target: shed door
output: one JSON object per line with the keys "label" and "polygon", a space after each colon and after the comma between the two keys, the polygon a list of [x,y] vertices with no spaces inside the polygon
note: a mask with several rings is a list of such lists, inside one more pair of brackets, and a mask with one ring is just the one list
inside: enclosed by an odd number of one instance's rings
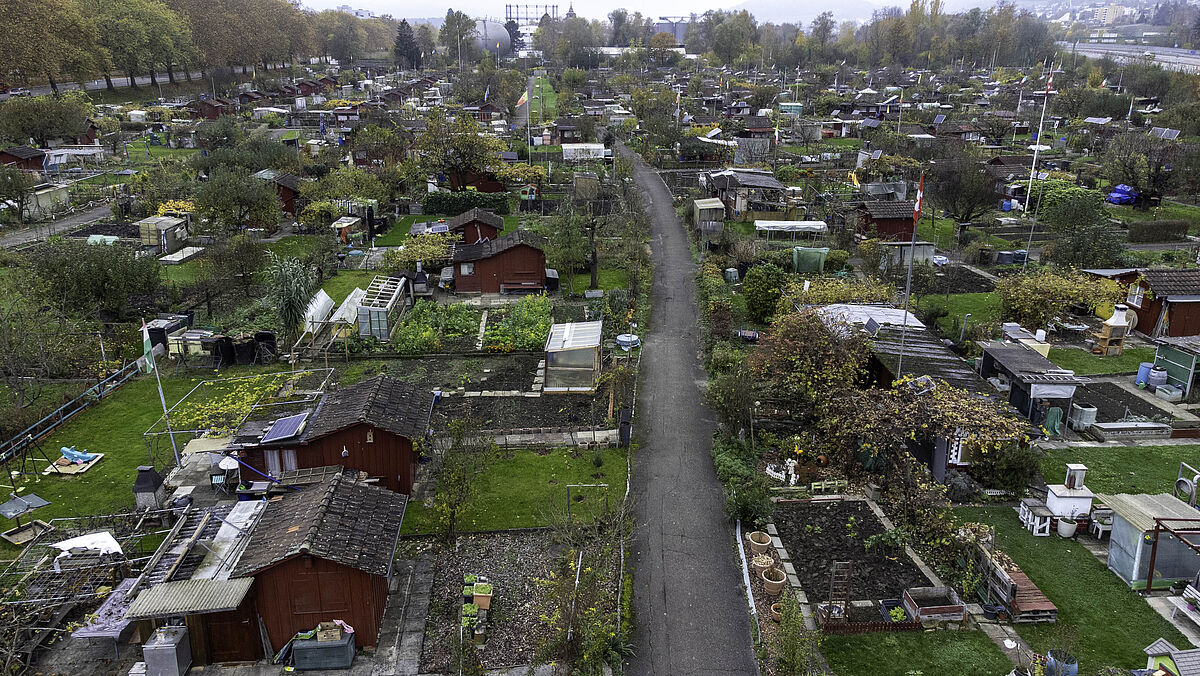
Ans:
{"label": "shed door", "polygon": [[234,611],[211,615],[208,622],[209,642],[209,663],[258,661],[262,656],[262,644],[258,625],[247,603],[244,607]]}

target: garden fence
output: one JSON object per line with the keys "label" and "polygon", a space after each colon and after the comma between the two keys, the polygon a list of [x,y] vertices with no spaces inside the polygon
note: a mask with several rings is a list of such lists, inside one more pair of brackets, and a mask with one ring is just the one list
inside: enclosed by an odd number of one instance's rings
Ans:
{"label": "garden fence", "polygon": [[55,410],[16,435],[0,444],[0,463],[5,463],[24,452],[31,445],[56,429],[74,416],[113,392],[139,371],[137,360],[130,362],[116,372],[102,380],[79,396]]}

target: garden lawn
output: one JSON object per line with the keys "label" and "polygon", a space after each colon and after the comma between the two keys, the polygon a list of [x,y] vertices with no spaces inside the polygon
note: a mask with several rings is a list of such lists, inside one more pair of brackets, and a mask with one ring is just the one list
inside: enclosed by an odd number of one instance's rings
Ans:
{"label": "garden lawn", "polygon": [[434,216],[414,215],[404,215],[384,234],[376,237],[374,243],[376,247],[393,246],[400,246],[408,236],[412,225],[419,219],[423,221],[426,219],[434,219],[439,218]]}
{"label": "garden lawn", "polygon": [[354,288],[367,288],[378,272],[371,270],[340,270],[337,275],[327,279],[321,287],[335,304],[341,304]]}
{"label": "garden lawn", "polygon": [[[623,269],[611,269],[601,268],[598,272],[598,288],[608,291],[615,289],[628,289],[628,272]],[[585,272],[573,275],[573,287],[576,293],[590,288],[590,273]]]}
{"label": "garden lawn", "polygon": [[955,241],[955,235],[956,225],[953,219],[945,218],[935,218],[932,226],[928,217],[923,217],[918,223],[918,236],[921,240],[933,242],[936,246],[944,248],[952,245]]}
{"label": "garden lawn", "polygon": [[124,166],[139,167],[154,165],[165,159],[186,159],[198,153],[198,149],[171,148],[160,146],[149,145],[149,154],[147,154],[147,143],[145,137],[141,137],[126,144],[127,157],[121,159],[120,163]]}
{"label": "garden lawn", "polygon": [[1013,665],[998,647],[981,631],[933,631],[935,632],[875,633],[850,636],[828,635],[822,640],[821,651],[835,674],[870,674],[874,676],[903,676],[914,673],[935,674],[953,674],[965,676],[999,676],[1010,671]]}
{"label": "garden lawn", "polygon": [[1051,347],[1049,353],[1049,359],[1057,365],[1065,369],[1074,370],[1078,376],[1135,373],[1142,362],[1154,362],[1155,347],[1133,347],[1125,349],[1121,356],[1103,357],[1091,354],[1088,350],[1073,348],[1057,348]]}
{"label": "garden lawn", "polygon": [[1107,205],[1110,213],[1113,217],[1126,222],[1131,222],[1165,220],[1187,220],[1193,224],[1189,229],[1190,233],[1195,234],[1200,228],[1200,206],[1196,206],[1164,201],[1161,206],[1143,210],[1136,209],[1131,205]]}
{"label": "garden lawn", "polygon": [[557,95],[550,81],[544,77],[538,77],[533,88],[533,96],[542,98],[531,98],[530,103],[530,114],[538,113],[541,121],[557,119]]}
{"label": "garden lawn", "polygon": [[967,320],[969,325],[998,322],[1001,314],[1001,303],[999,294],[992,292],[978,293],[950,294],[948,302],[945,295],[933,294],[922,297],[919,302],[919,307],[925,311],[935,307],[942,307],[948,309],[948,315],[937,319],[938,326],[947,337],[956,338],[964,316],[969,312],[972,316]]}
{"label": "garden lawn", "polygon": [[[558,448],[546,454],[529,449],[514,449],[511,458],[496,457],[477,479],[476,492],[459,527],[462,531],[478,531],[545,526],[549,524],[548,514],[560,512],[566,504],[566,485],[571,484],[608,484],[608,499],[612,505],[623,499],[627,475],[625,450],[607,449],[601,452],[603,463],[599,468],[593,464],[593,451]],[[436,522],[435,511],[414,500],[407,507],[403,528],[405,534],[434,532]],[[603,508],[604,489],[572,489],[572,510]],[[583,495],[585,500],[575,501],[575,495]]]}
{"label": "garden lawn", "polygon": [[1120,493],[1153,493],[1171,492],[1180,468],[1180,462],[1186,461],[1194,467],[1200,455],[1200,445],[1166,445],[1162,446],[1110,446],[1051,449],[1041,463],[1042,474],[1049,483],[1062,482],[1065,476],[1067,462],[1087,465],[1086,485],[1094,491],[1107,494]]}
{"label": "garden lawn", "polygon": [[[51,504],[33,512],[34,517],[48,522],[51,518],[122,512],[133,507],[132,484],[136,474],[136,467],[149,461],[142,434],[163,414],[153,378],[143,375],[127,383],[99,403],[80,413],[41,442],[40,447],[51,460],[56,459],[62,446],[74,446],[79,450],[105,453],[105,457],[85,474],[68,477],[34,475],[24,477],[17,487],[48,500]],[[168,401],[175,402],[203,378],[171,378],[168,370],[163,373],[163,390]],[[13,555],[17,549],[5,542],[0,542],[0,559]],[[28,472],[39,472],[49,464],[39,459],[29,463]],[[0,528],[7,530],[16,523],[0,517]]]}
{"label": "garden lawn", "polygon": [[316,235],[289,235],[283,237],[276,241],[266,244],[266,249],[278,256],[285,257],[300,258],[307,254],[312,250],[316,243]]}
{"label": "garden lawn", "polygon": [[164,278],[181,286],[185,286],[192,283],[199,277],[201,262],[199,258],[196,258],[177,265],[161,265]]}
{"label": "garden lawn", "polygon": [[[1057,625],[1077,630],[1078,642],[1073,652],[1080,661],[1079,674],[1092,674],[1106,666],[1130,667],[1145,660],[1142,650],[1160,636],[1179,646],[1191,645],[1185,637],[1079,543],[1057,537],[1035,537],[1023,528],[1013,507],[997,506],[982,508],[955,508],[955,514],[961,521],[980,521],[995,526],[998,547],[1011,557],[1059,610]],[[1041,654],[1054,646],[1055,624],[1014,624],[1017,633]],[[1099,488],[1092,484],[1089,471],[1089,487]]]}

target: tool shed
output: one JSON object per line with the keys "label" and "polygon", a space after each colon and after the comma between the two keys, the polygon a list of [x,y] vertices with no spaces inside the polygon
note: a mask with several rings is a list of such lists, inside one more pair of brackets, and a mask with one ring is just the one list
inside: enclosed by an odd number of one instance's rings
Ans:
{"label": "tool shed", "polygon": [[1192,580],[1200,568],[1200,511],[1170,494],[1131,494],[1097,495],[1097,499],[1113,511],[1113,520],[1107,566],[1133,589],[1145,589],[1148,581],[1162,588],[1179,579]]}

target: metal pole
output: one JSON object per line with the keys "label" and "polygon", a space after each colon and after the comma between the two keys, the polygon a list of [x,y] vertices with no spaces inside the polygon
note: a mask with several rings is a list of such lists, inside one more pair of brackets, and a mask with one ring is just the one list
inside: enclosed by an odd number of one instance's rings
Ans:
{"label": "metal pole", "polygon": [[[1152,586],[1159,535],[1160,523],[1156,517],[1153,535],[1153,541],[1148,570],[1145,592],[1147,596],[1151,593]],[[1136,569],[1132,572],[1136,576]]]}
{"label": "metal pole", "polygon": [[960,332],[960,336],[958,342],[962,344],[965,333],[966,322],[969,317],[972,316],[972,313],[966,313],[963,319],[963,323]]}
{"label": "metal pole", "polygon": [[1037,138],[1034,147],[1034,154],[1032,162],[1031,171],[1027,189],[1027,195],[1024,207],[1025,212],[1027,213],[1032,189],[1032,185],[1036,171],[1038,155],[1042,144],[1042,135],[1044,120],[1050,93],[1050,86],[1053,76],[1053,64],[1051,60],[1051,66],[1050,81],[1048,81],[1043,103],[1043,109],[1040,118]]}
{"label": "metal pole", "polygon": [[1032,222],[1026,250],[1025,258],[1022,265],[1022,273],[1026,270],[1030,255],[1033,234],[1036,227],[1038,214],[1040,210],[1040,205],[1044,192],[1044,179],[1040,182],[1039,199],[1035,207],[1035,211]]}

